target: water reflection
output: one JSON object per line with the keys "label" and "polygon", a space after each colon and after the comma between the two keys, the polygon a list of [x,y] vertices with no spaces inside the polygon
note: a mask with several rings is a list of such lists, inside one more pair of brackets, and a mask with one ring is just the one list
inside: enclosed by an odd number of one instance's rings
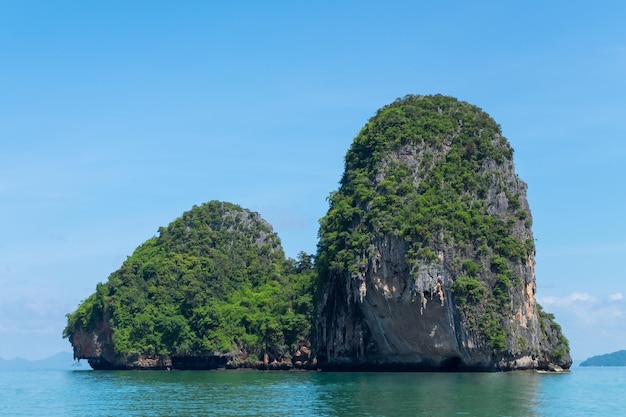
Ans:
{"label": "water reflection", "polygon": [[89,403],[89,415],[194,416],[203,415],[236,416],[450,416],[456,415],[479,416],[536,416],[536,394],[539,375],[527,373],[348,373],[211,371],[207,372],[114,372],[78,372],[71,375],[80,392],[79,400]]}
{"label": "water reflection", "polygon": [[333,410],[331,414],[339,416],[355,415],[370,416],[448,416],[457,415],[480,416],[534,416],[535,412],[538,375],[530,373],[411,373],[407,374],[321,374],[318,381],[321,400]]}

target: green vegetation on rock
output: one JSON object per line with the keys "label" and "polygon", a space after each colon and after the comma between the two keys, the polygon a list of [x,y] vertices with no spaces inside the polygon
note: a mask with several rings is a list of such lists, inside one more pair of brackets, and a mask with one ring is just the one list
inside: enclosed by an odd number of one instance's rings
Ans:
{"label": "green vegetation on rock", "polygon": [[269,225],[256,214],[233,204],[212,201],[187,212],[166,227],[159,229],[159,235],[143,243],[106,282],[97,286],[96,291],[81,304],[75,312],[67,315],[68,323],[63,335],[71,340],[78,327],[93,332],[104,319],[110,322],[115,355],[124,356],[143,355],[178,356],[228,356],[238,360],[262,358],[266,354],[277,359],[290,354],[299,342],[309,340],[313,313],[312,300],[313,266],[309,255],[301,253],[298,260],[286,260],[278,238]]}

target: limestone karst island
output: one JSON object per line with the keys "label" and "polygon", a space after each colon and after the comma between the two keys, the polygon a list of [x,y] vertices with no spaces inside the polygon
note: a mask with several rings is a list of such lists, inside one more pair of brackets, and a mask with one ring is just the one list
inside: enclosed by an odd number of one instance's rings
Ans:
{"label": "limestone karst island", "polygon": [[296,260],[286,258],[278,236],[260,215],[228,202],[210,201],[183,214],[142,245],[70,315],[63,335],[70,340],[75,358],[86,359],[94,369],[219,369],[226,368],[414,371],[419,370],[477,370],[482,371],[531,370],[560,371],[571,367],[568,343],[552,315],[542,310],[535,300],[535,249],[525,183],[514,173],[513,150],[495,121],[481,109],[448,96],[407,96],[379,109],[356,136],[345,157],[345,170],[338,189],[330,194],[328,213],[321,219],[317,254],[300,253]]}

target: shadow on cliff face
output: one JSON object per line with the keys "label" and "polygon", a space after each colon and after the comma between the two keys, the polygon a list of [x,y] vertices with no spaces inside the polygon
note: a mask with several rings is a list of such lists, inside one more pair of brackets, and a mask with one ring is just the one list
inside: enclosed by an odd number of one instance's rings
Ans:
{"label": "shadow on cliff face", "polygon": [[419,372],[417,373],[426,372],[492,372],[496,368],[481,366],[467,366],[460,357],[455,356],[438,363],[433,362],[411,363],[395,363],[391,362],[385,363],[370,363],[366,362],[354,363],[331,363],[325,362],[319,365],[319,369],[324,372]]}
{"label": "shadow on cliff face", "polygon": [[441,364],[441,371],[448,372],[452,372],[459,371],[463,365],[462,362],[461,358],[457,357],[453,357],[443,361]]}

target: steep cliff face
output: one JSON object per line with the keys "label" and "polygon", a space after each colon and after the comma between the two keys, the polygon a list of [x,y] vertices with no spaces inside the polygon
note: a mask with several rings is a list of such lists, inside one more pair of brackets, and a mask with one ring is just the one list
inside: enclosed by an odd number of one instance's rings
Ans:
{"label": "steep cliff face", "polygon": [[339,190],[331,195],[329,211],[321,222],[317,269],[319,274],[317,301],[317,356],[321,367],[329,369],[469,369],[492,370],[568,368],[571,364],[566,340],[551,316],[540,311],[535,300],[535,254],[531,215],[526,196],[526,184],[515,174],[512,149],[495,122],[477,107],[443,96],[408,96],[379,110],[356,137],[346,156],[346,168]]}
{"label": "steep cliff face", "polygon": [[309,264],[286,259],[277,235],[258,214],[229,203],[212,201],[187,212],[167,226],[159,229],[159,235],[143,243],[105,283],[98,284],[95,292],[68,316],[68,323],[64,333],[72,345],[75,358],[88,360],[94,369],[203,369],[248,367],[266,369],[281,369],[310,366],[310,332],[313,308],[310,299],[314,271]]}

